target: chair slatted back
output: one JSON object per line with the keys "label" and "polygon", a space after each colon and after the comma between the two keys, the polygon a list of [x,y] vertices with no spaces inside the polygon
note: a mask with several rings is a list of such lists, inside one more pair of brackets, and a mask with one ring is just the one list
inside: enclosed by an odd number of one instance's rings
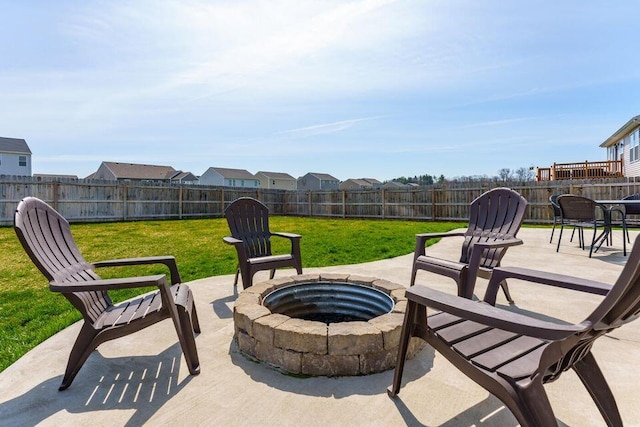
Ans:
{"label": "chair slatted back", "polygon": [[[460,262],[468,263],[470,258],[470,252],[475,242],[492,242],[515,237],[522,223],[527,205],[526,199],[515,191],[507,188],[497,188],[486,192],[474,200],[470,206],[470,216],[469,225],[465,235]],[[481,261],[481,266],[487,268],[494,268],[499,264],[507,248],[484,250]]]}
{"label": "chair slatted back", "polygon": [[272,255],[269,226],[269,210],[266,205],[252,198],[246,197],[235,199],[225,210],[225,214],[232,237],[242,240],[249,258],[267,256]]}
{"label": "chair slatted back", "polygon": [[596,220],[596,207],[598,204],[592,199],[581,196],[567,194],[559,196],[557,200],[561,210],[562,219],[569,220],[592,222]]}
{"label": "chair slatted back", "polygon": [[[27,197],[19,203],[14,218],[14,228],[21,244],[32,261],[47,279],[51,282],[61,283],[80,282],[95,280],[100,278],[93,270],[93,266],[85,261],[78,248],[73,238],[68,221],[50,206],[37,198]],[[106,292],[87,291],[64,294],[76,308],[89,320],[93,321],[113,303]]]}

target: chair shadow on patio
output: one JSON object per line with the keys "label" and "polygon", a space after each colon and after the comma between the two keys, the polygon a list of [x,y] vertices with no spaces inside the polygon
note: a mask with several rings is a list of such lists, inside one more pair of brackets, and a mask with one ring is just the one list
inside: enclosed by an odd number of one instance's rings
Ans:
{"label": "chair shadow on patio", "polygon": [[[55,420],[55,414],[62,411],[73,413],[83,413],[110,410],[133,411],[125,426],[142,426],[161,408],[194,378],[187,374],[183,380],[179,381],[182,356],[180,345],[176,343],[159,354],[144,356],[106,358],[96,349],[85,364],[82,373],[83,380],[75,379],[73,393],[57,393],[62,375],[50,378],[23,394],[0,404],[0,412],[5,417],[24,420],[25,425],[36,425],[46,421]],[[86,378],[93,376],[92,381]],[[137,367],[132,371],[131,366]]]}
{"label": "chair shadow on patio", "polygon": [[[519,425],[515,418],[502,402],[490,395],[482,401],[458,414],[453,418],[437,425],[441,427],[478,426],[478,427],[485,426],[518,427]],[[393,400],[398,411],[407,426],[421,427],[428,427],[428,425],[422,423],[414,416],[409,408],[404,403],[401,396]],[[568,425],[558,420],[558,427],[568,427]]]}
{"label": "chair shadow on patio", "polygon": [[[393,377],[393,369],[386,371],[367,375],[355,376],[329,377],[320,376],[316,377],[290,374],[279,370],[264,362],[260,362],[243,354],[238,348],[234,340],[229,347],[229,355],[232,363],[240,368],[255,382],[264,384],[279,390],[297,394],[318,397],[331,397],[339,399],[355,395],[374,395],[379,394],[381,389],[386,388],[387,384]],[[408,382],[418,379],[433,368],[434,350],[430,347],[426,346],[407,364],[405,373]]]}
{"label": "chair shadow on patio", "polygon": [[231,295],[211,301],[210,303],[214,312],[218,318],[223,319],[231,319],[233,316],[233,306],[229,307],[228,303],[233,303],[237,299],[238,295],[237,291],[234,286],[234,293]]}

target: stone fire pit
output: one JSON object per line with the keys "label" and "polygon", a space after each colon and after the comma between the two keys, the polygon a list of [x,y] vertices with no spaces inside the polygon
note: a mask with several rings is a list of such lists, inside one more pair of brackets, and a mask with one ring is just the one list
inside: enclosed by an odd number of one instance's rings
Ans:
{"label": "stone fire pit", "polygon": [[[384,371],[395,367],[399,339],[406,306],[405,287],[385,280],[352,275],[327,274],[323,275],[301,275],[270,280],[253,286],[245,290],[238,296],[234,308],[235,340],[243,353],[290,373],[314,376],[348,376],[368,374]],[[327,284],[328,293],[335,293],[337,289],[351,286],[359,288],[354,292],[377,293],[371,289],[384,293],[383,297],[389,300],[389,311],[376,315],[368,320],[349,320],[352,316],[344,316],[347,321],[333,320],[322,321],[309,320],[275,312],[263,304],[268,295],[270,300],[281,291],[287,291],[300,284],[311,284],[317,289]],[[423,346],[423,340],[412,338],[407,358],[412,358]],[[378,311],[379,302],[369,302],[355,303],[358,319],[366,309],[356,307],[374,305]],[[288,304],[282,302],[269,305],[280,311]],[[314,300],[311,304],[323,305]],[[297,308],[296,312],[309,310]]]}

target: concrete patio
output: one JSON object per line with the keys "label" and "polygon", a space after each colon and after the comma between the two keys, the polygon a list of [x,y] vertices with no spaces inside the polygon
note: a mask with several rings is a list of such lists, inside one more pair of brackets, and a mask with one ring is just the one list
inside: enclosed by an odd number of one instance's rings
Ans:
{"label": "concrete patio", "polygon": [[[0,374],[0,423],[7,426],[48,425],[134,426],[141,425],[298,426],[481,426],[516,426],[515,418],[500,402],[455,369],[441,356],[428,347],[406,364],[403,386],[397,399],[387,398],[386,388],[392,381],[393,371],[364,376],[332,378],[301,378],[284,374],[240,355],[233,341],[234,328],[232,315],[234,300],[233,275],[208,278],[191,282],[202,329],[196,339],[201,363],[201,374],[189,376],[171,322],[167,320],[130,336],[103,344],[90,357],[68,390],[58,391],[70,348],[79,330],[76,323],[40,345]],[[609,283],[615,282],[626,260],[622,253],[621,233],[616,230],[612,247],[604,247],[591,258],[566,236],[558,254],[548,241],[550,229],[525,228],[519,234],[526,244],[508,250],[503,264],[564,272]],[[640,321],[621,328],[596,342],[593,351],[615,395],[625,425],[640,425]],[[598,304],[602,297],[531,285],[512,280],[510,286],[517,310],[536,312],[573,322],[580,321]],[[571,370],[546,388],[560,425],[577,426],[597,426],[605,424],[591,399],[575,374]],[[397,258],[357,265],[306,269],[305,273],[345,273],[382,278],[407,286],[409,281],[412,253]],[[453,259],[459,258],[461,238],[449,238],[427,249],[429,253]],[[420,272],[417,282],[453,293],[456,286],[446,279]],[[475,295],[483,296],[486,281],[479,280]],[[498,305],[509,308],[503,295],[499,294]],[[276,277],[293,274],[282,269]],[[260,274],[255,282],[267,277]]]}

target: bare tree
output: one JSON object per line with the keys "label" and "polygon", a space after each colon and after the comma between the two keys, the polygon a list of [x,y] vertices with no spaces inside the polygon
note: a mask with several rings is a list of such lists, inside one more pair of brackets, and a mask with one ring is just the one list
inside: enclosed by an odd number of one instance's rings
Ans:
{"label": "bare tree", "polygon": [[503,168],[499,170],[498,173],[499,178],[503,181],[508,181],[512,176],[512,174],[511,169],[507,168]]}
{"label": "bare tree", "polygon": [[534,176],[534,172],[530,169],[532,168],[519,167],[515,172],[515,176],[517,180],[522,181],[529,181],[533,180]]}

